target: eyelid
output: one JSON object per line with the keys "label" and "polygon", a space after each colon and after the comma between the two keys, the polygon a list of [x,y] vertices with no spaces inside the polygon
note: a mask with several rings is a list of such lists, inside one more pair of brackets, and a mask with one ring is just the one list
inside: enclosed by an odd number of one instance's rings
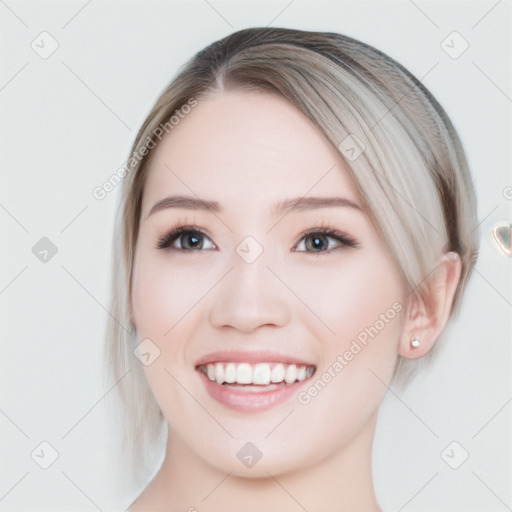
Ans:
{"label": "eyelid", "polygon": [[[155,247],[156,249],[171,250],[182,252],[199,252],[213,250],[217,250],[218,248],[217,244],[212,239],[207,230],[196,225],[178,222],[168,229],[164,235],[158,238]],[[209,240],[215,247],[215,249],[190,250],[171,247],[172,245],[182,234],[188,232],[195,232],[199,233]]]}
{"label": "eyelid", "polygon": [[[161,237],[157,240],[156,249],[173,250],[181,252],[200,252],[220,249],[206,229],[194,224],[190,224],[182,222],[177,222]],[[322,222],[322,223],[301,233],[291,250],[294,252],[316,254],[328,254],[334,250],[342,248],[355,248],[359,246],[359,242],[346,233],[333,228]],[[206,249],[199,249],[195,250],[175,248],[171,246],[182,234],[188,232],[195,232],[199,233],[208,239],[214,246],[214,248]],[[338,241],[339,246],[331,249],[320,251],[305,251],[296,249],[303,239],[312,234],[319,234]]]}
{"label": "eyelid", "polygon": [[[351,236],[344,232],[329,227],[329,226],[322,223],[321,225],[310,229],[302,233],[294,245],[293,252],[301,252],[315,254],[328,254],[336,249],[345,247],[350,248],[355,248],[359,246],[359,242]],[[335,240],[340,244],[340,246],[332,249],[321,251],[297,251],[296,248],[308,235],[319,234]]]}

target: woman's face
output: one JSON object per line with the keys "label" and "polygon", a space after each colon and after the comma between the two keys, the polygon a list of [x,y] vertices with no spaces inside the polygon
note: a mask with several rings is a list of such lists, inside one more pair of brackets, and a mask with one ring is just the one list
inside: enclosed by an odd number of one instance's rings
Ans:
{"label": "woman's face", "polygon": [[[224,93],[200,102],[155,150],[144,192],[139,237],[136,247],[132,297],[133,317],[139,341],[149,338],[161,352],[145,370],[150,386],[170,426],[170,441],[183,454],[226,472],[249,476],[265,476],[290,471],[346,454],[359,441],[372,439],[377,411],[393,373],[404,322],[406,287],[387,247],[371,221],[341,156],[303,114],[278,96],[237,91]],[[167,236],[175,228],[182,228],[176,235]]]}

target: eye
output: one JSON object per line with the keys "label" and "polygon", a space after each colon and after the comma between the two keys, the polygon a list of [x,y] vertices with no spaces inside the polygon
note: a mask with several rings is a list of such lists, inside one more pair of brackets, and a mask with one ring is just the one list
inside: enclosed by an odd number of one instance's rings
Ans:
{"label": "eye", "polygon": [[173,229],[163,237],[159,239],[156,248],[161,249],[188,251],[210,250],[217,249],[215,245],[200,229],[183,226]]}
{"label": "eye", "polygon": [[304,234],[300,240],[294,251],[303,252],[329,252],[334,249],[340,248],[344,246],[352,247],[356,247],[358,243],[344,234],[335,230],[327,229],[320,229],[316,228]]}

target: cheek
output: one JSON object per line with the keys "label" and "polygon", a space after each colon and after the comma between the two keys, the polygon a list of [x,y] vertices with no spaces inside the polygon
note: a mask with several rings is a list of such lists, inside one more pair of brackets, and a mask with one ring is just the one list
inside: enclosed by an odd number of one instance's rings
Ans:
{"label": "cheek", "polygon": [[[310,425],[311,432],[322,432],[323,440],[316,448],[318,457],[344,445],[360,433],[375,415],[385,395],[395,367],[399,340],[403,322],[402,302],[404,297],[401,279],[388,259],[367,258],[362,255],[357,258],[346,259],[346,263],[330,270],[328,279],[320,267],[310,272],[297,283],[302,294],[308,293],[310,307],[318,315],[319,319],[310,314],[310,330],[315,333],[322,352],[321,362],[310,384],[297,397],[297,415]],[[287,432],[288,439],[294,436],[294,432]]]}
{"label": "cheek", "polygon": [[138,342],[148,338],[160,349],[159,356],[149,365],[144,367],[147,380],[160,407],[167,418],[176,418],[176,414],[192,414],[197,413],[179,384],[189,378],[190,366],[185,357],[187,343],[200,319],[194,312],[194,307],[207,291],[208,285],[197,271],[191,271],[190,267],[170,262],[170,258],[165,255],[142,249],[138,252],[134,272],[132,302]]}
{"label": "cheek", "polygon": [[[334,426],[346,424],[346,417],[354,418],[354,422],[363,425],[379,406],[387,389],[385,384],[391,380],[398,354],[398,345],[404,322],[404,306],[405,289],[399,274],[389,258],[385,254],[380,258],[368,257],[371,251],[346,260],[346,264],[332,268],[328,278],[324,275],[325,269],[317,269],[301,282],[302,290],[309,288],[311,301],[324,326],[318,322],[315,331],[322,346],[322,363],[314,377],[311,385],[298,400],[313,417],[322,418],[328,415]],[[357,431],[355,423],[352,433]]]}
{"label": "cheek", "polygon": [[404,322],[403,304],[405,291],[400,275],[389,257],[380,250],[381,258],[369,257],[373,254],[380,254],[376,250],[350,254],[334,263],[331,268],[319,265],[308,272],[303,272],[297,282],[297,290],[315,315],[308,314],[310,330],[316,334],[318,344],[322,347],[320,364],[311,386],[299,397],[299,402],[316,418],[331,417],[333,425],[346,425],[346,418],[351,416],[360,427],[374,413],[380,404],[387,389],[385,384],[391,381],[398,354],[398,346]]}
{"label": "cheek", "polygon": [[288,271],[287,282],[294,282],[294,291],[298,297],[309,309],[310,328],[314,330],[320,340],[328,343],[324,352],[330,353],[329,347],[341,349],[349,342],[359,336],[364,342],[365,334],[369,336],[365,329],[375,325],[382,337],[399,334],[401,326],[401,317],[397,312],[404,299],[404,290],[399,274],[385,253],[381,258],[369,257],[376,251],[367,250],[356,253],[346,253],[335,259],[309,263],[307,267],[297,268]]}
{"label": "cheek", "polygon": [[203,272],[195,271],[193,266],[173,263],[165,254],[153,255],[141,253],[134,271],[133,292],[132,298],[134,319],[139,337],[154,337],[161,340],[169,338],[178,324],[187,323],[182,321],[207,292],[209,286]]}

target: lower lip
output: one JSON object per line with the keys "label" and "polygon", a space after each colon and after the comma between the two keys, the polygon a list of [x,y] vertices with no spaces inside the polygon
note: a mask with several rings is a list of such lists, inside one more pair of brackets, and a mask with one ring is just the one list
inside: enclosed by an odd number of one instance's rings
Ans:
{"label": "lower lip", "polygon": [[291,384],[282,385],[272,390],[260,391],[245,391],[225,385],[221,385],[208,379],[200,370],[197,370],[209,395],[222,404],[236,411],[243,412],[259,412],[267,410],[285,401],[292,395],[296,394],[302,385],[304,385],[309,379]]}

